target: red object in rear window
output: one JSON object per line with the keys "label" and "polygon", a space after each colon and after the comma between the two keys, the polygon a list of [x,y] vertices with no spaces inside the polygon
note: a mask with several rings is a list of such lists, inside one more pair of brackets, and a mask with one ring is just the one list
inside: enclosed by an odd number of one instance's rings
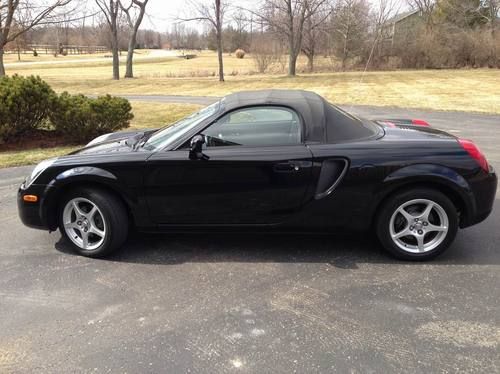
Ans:
{"label": "red object in rear window", "polygon": [[419,119],[412,119],[412,124],[417,125],[425,126],[429,126],[431,125],[427,122],[423,120]]}
{"label": "red object in rear window", "polygon": [[473,159],[477,161],[480,166],[484,171],[489,172],[489,166],[486,158],[482,152],[480,150],[472,141],[464,139],[458,139],[458,141],[462,147],[466,150]]}

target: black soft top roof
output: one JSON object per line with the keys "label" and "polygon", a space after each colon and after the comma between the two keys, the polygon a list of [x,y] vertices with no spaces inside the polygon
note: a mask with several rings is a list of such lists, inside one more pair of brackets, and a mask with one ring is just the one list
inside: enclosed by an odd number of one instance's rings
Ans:
{"label": "black soft top roof", "polygon": [[222,101],[224,113],[241,107],[259,105],[279,105],[289,107],[297,112],[302,117],[304,124],[304,141],[309,142],[332,143],[356,140],[372,136],[375,132],[374,128],[329,103],[323,98],[317,94],[309,91],[299,90],[272,90],[247,91],[243,91],[225,96]]}

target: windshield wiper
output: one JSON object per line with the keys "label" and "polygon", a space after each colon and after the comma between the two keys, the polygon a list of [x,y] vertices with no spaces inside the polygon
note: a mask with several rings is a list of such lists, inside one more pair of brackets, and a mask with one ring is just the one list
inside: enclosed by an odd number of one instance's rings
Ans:
{"label": "windshield wiper", "polygon": [[135,147],[145,135],[144,132],[140,132],[126,139],[125,144],[133,149],[135,149]]}
{"label": "windshield wiper", "polygon": [[144,134],[144,135],[137,144],[136,143],[135,149],[137,149],[144,146],[152,135],[156,133],[158,130],[154,131],[151,131],[147,133]]}

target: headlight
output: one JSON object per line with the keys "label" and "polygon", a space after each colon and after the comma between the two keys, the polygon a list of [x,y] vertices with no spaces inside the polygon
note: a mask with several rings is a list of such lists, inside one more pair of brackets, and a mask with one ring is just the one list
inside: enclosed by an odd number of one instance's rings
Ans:
{"label": "headlight", "polygon": [[25,188],[28,188],[42,173],[56,161],[56,157],[52,159],[48,159],[41,162],[34,168],[30,176],[26,179],[25,184]]}

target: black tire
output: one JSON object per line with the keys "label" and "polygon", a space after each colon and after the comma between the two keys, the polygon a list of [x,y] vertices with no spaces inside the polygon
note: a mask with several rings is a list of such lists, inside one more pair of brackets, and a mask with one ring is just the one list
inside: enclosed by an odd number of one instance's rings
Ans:
{"label": "black tire", "polygon": [[[74,251],[83,256],[95,258],[103,257],[109,254],[123,245],[127,237],[129,224],[127,211],[122,201],[115,195],[104,190],[97,188],[86,187],[72,190],[64,196],[59,211],[59,228],[62,235],[71,246]],[[63,213],[67,203],[76,198],[82,198],[90,201],[98,208],[103,220],[106,224],[104,232],[105,234],[101,244],[96,248],[88,249],[84,249],[80,247],[69,238],[63,223]]]}
{"label": "black tire", "polygon": [[[457,209],[453,203],[442,193],[436,190],[425,188],[416,188],[409,190],[400,192],[389,198],[381,207],[376,222],[376,234],[382,245],[386,250],[398,259],[414,261],[424,261],[431,260],[445,251],[451,244],[455,238],[457,233],[459,219]],[[392,238],[390,230],[391,223],[391,219],[400,206],[413,200],[428,200],[437,204],[443,209],[447,216],[448,224],[448,229],[446,233],[442,235],[442,240],[436,247],[421,253],[415,253],[410,250],[403,250]],[[407,240],[417,240],[410,235],[403,237],[402,241]],[[429,235],[438,235],[433,233],[424,234],[424,239]],[[431,213],[437,217],[436,213]]]}

